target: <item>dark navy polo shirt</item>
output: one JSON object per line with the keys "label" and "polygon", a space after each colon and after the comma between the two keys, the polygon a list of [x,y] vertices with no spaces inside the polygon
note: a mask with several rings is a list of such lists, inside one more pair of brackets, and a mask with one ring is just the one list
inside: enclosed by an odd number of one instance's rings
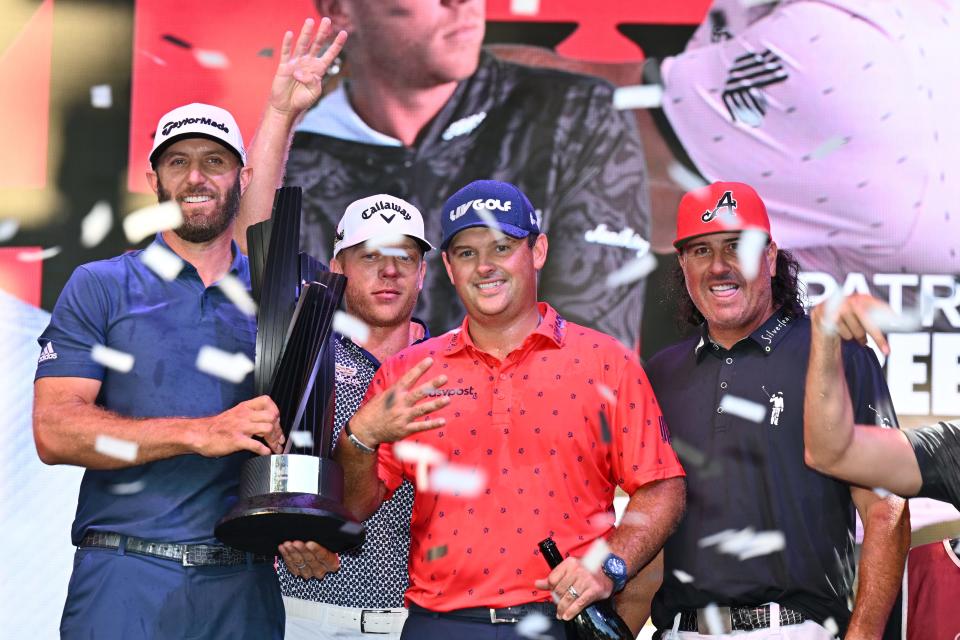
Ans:
{"label": "dark navy polo shirt", "polygon": [[[195,268],[187,262],[175,281],[165,282],[141,263],[141,251],[133,251],[117,257],[80,266],[73,273],[56,303],[49,326],[37,340],[43,348],[35,377],[83,377],[102,381],[96,404],[125,417],[203,417],[217,414],[253,396],[252,374],[238,385],[200,372],[195,365],[199,349],[207,344],[229,352],[241,352],[254,359],[256,320],[243,314],[228,300],[218,286],[205,287]],[[119,470],[87,470],[82,480],[72,538],[76,545],[88,530],[110,531],[154,540],[187,543],[214,542],[213,527],[235,502],[241,463],[253,454],[239,453],[215,459],[190,454]],[[96,343],[134,355],[135,363],[129,374],[106,369],[92,360],[89,353]],[[230,272],[249,288],[249,263],[234,243]],[[168,249],[160,234],[154,242]]]}
{"label": "dark navy polo shirt", "polygon": [[931,498],[952,503],[955,507],[960,508],[960,421],[942,422],[937,424],[904,431],[914,451],[921,472],[922,486],[918,496]]}
{"label": "dark navy polo shirt", "polygon": [[[706,331],[662,351],[649,361],[646,369],[688,476],[687,513],[665,546],[664,583],[654,598],[652,617],[659,630],[671,627],[677,610],[699,608],[713,602],[721,606],[757,605],[773,601],[799,610],[818,622],[832,616],[843,630],[850,618],[846,597],[851,594],[854,571],[854,509],[848,485],[813,471],[804,464],[803,404],[810,339],[810,320],[805,316],[794,318],[778,311],[753,333],[727,350],[711,341]],[[845,341],[842,352],[856,419],[860,424],[897,423],[880,365],[871,349]],[[779,530],[785,535],[785,550],[744,560],[698,544],[701,539],[728,529],[739,530],[749,527],[756,531]],[[760,424],[724,412],[720,403],[726,393],[767,407],[766,415]],[[693,576],[693,582],[681,583],[673,573],[676,569]]]}

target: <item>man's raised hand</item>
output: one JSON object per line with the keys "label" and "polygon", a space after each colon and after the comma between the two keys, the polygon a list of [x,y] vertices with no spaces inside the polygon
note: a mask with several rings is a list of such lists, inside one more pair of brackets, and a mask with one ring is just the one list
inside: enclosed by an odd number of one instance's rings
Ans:
{"label": "man's raised hand", "polygon": [[321,50],[330,37],[332,30],[331,21],[325,16],[320,22],[314,35],[314,19],[306,19],[295,43],[293,31],[286,31],[281,45],[280,62],[272,83],[269,104],[275,110],[297,116],[310,107],[320,98],[322,91],[322,80],[328,69],[342,49],[347,37],[346,31],[339,31],[320,56]]}

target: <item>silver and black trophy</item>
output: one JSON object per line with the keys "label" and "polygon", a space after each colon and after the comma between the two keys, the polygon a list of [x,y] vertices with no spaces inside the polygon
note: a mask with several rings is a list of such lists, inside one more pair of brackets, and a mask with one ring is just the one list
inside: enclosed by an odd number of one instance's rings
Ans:
{"label": "silver and black trophy", "polygon": [[[239,500],[232,510],[217,523],[215,537],[232,547],[260,554],[275,554],[280,543],[290,540],[314,541],[337,553],[362,544],[365,529],[343,506],[343,470],[331,457],[335,394],[332,320],[344,294],[346,277],[329,272],[318,260],[299,252],[301,199],[300,187],[277,189],[272,218],[247,229],[252,293],[259,306],[254,376],[257,395],[268,394],[277,405],[286,442],[284,454],[254,457],[242,465]],[[290,434],[299,427],[313,436],[310,445],[295,449]]]}

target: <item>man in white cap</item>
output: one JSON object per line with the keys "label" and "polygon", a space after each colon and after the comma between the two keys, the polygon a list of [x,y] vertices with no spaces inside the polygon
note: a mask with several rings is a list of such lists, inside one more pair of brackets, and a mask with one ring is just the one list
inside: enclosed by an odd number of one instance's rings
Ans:
{"label": "man in white cap", "polygon": [[[347,275],[345,302],[347,311],[370,328],[369,336],[361,346],[348,336],[337,335],[335,356],[336,402],[333,441],[337,442],[343,425],[354,415],[380,363],[408,346],[429,337],[424,324],[411,317],[426,276],[425,253],[433,248],[425,239],[422,214],[408,202],[388,195],[375,195],[350,203],[339,222],[330,270]],[[284,561],[278,568],[286,612],[286,639],[365,638],[369,633],[388,640],[398,638],[407,616],[403,595],[408,585],[408,560],[414,491],[407,481],[366,520],[366,540],[360,548],[340,554],[339,559],[314,543],[292,542],[282,546]],[[326,575],[324,568],[335,570]]]}
{"label": "man in white cap", "polygon": [[[258,556],[218,544],[213,527],[236,498],[241,464],[253,454],[279,453],[284,448],[278,410],[268,396],[254,398],[252,375],[238,385],[200,371],[195,363],[205,345],[254,358],[256,320],[236,307],[218,285],[230,276],[250,288],[249,262],[232,240],[234,220],[250,174],[239,129],[230,112],[205,104],[189,104],[170,111],[158,123],[147,177],[159,200],[178,204],[183,224],[157,234],[148,248],[80,266],[66,284],[43,334],[35,384],[34,435],[39,456],[46,464],[68,464],[86,467],[71,535],[77,550],[60,629],[62,638],[281,638],[285,616],[271,556]],[[155,273],[150,257],[160,254],[182,267],[173,278]],[[132,366],[121,367],[97,356],[101,345],[132,356]]]}

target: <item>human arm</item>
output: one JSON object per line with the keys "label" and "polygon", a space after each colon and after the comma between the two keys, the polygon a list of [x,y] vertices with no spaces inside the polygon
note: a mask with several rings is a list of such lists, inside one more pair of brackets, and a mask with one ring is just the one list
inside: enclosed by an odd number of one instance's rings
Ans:
{"label": "human arm", "polygon": [[624,589],[615,596],[615,608],[634,635],[638,635],[650,616],[652,600],[662,583],[664,563],[662,549],[656,556],[634,576],[629,579]]}
{"label": "human arm", "polygon": [[[204,418],[167,418],[137,419],[117,415],[94,404],[102,384],[99,380],[74,377],[44,377],[35,382],[33,425],[35,443],[40,459],[47,464],[70,464],[98,470],[124,468],[184,454],[198,454],[208,457],[218,457],[245,450],[258,454],[281,453],[284,439],[279,424],[279,411],[267,395],[240,403],[218,415]],[[136,460],[130,461],[106,455],[96,450],[96,441],[99,434],[138,444]],[[264,436],[270,447],[254,440],[253,436]]]}
{"label": "human arm", "polygon": [[872,336],[882,351],[889,352],[886,339],[870,318],[871,311],[886,307],[883,303],[869,296],[849,295],[835,312],[824,303],[815,308],[811,315],[811,344],[804,404],[804,428],[805,460],[808,465],[821,472],[864,487],[881,487],[903,496],[915,496],[922,485],[919,464],[907,438],[900,430],[856,425],[842,358],[842,339],[853,340],[865,345],[867,335]]}
{"label": "human arm", "polygon": [[320,98],[322,90],[322,78],[346,41],[346,33],[342,31],[337,34],[322,55],[317,56],[332,32],[330,20],[323,17],[315,35],[313,33],[314,22],[311,18],[305,21],[295,45],[293,32],[286,32],[281,45],[280,63],[272,83],[270,94],[258,129],[248,149],[248,163],[253,169],[251,181],[242,197],[234,237],[242,251],[246,254],[246,230],[251,225],[270,218],[275,191],[281,184],[294,126],[301,115]]}
{"label": "human arm", "polygon": [[[659,552],[668,536],[675,528],[684,510],[685,500],[684,481],[680,478],[668,478],[643,485],[633,493],[627,505],[620,525],[616,528],[608,540],[611,552],[625,560],[628,575],[634,575]],[[570,620],[591,603],[609,597],[613,591],[613,582],[600,570],[590,572],[579,558],[569,557],[551,571],[548,577],[534,583],[538,589],[551,590],[560,598],[557,607],[559,616],[565,620]],[[575,599],[569,590],[572,586],[580,596]]]}
{"label": "human arm", "polygon": [[851,487],[851,494],[864,526],[864,536],[858,568],[858,587],[851,619],[845,640],[876,640],[883,636],[884,628],[900,587],[911,535],[908,509],[905,500],[892,495],[882,498],[872,491],[857,487]]}

